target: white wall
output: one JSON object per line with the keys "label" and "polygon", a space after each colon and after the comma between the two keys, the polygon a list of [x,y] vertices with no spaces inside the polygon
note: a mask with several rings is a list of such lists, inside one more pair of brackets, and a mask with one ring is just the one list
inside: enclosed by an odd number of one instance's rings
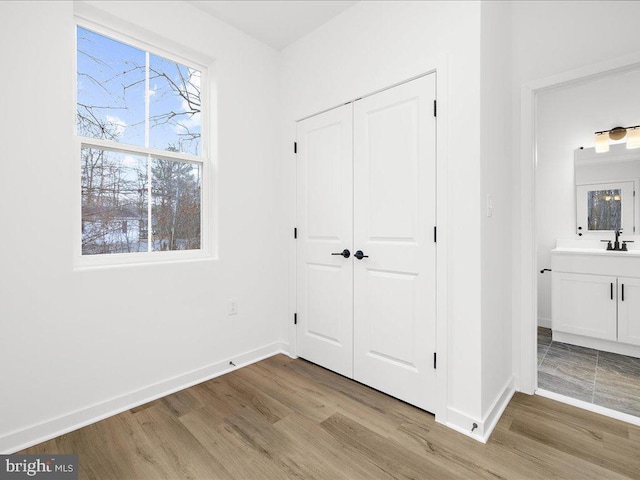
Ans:
{"label": "white wall", "polygon": [[[0,82],[3,117],[1,132],[0,216],[2,220],[0,258],[0,362],[3,366],[0,396],[0,451],[13,450],[23,442],[34,441],[33,435],[51,435],[71,421],[70,415],[109,400],[109,408],[119,407],[118,399],[153,384],[224,362],[264,346],[280,347],[287,300],[286,267],[277,190],[279,138],[278,53],[183,2],[99,2],[92,6],[214,58],[217,90],[217,136],[218,191],[214,194],[219,232],[219,260],[81,271],[72,270],[73,235],[81,233],[70,215],[80,188],[75,166],[79,158],[73,147],[73,103],[74,7],[72,2],[0,2],[3,71]],[[227,298],[238,297],[239,315],[227,317]],[[105,405],[90,412],[104,415]],[[45,422],[64,417],[54,425]]]}
{"label": "white wall", "polygon": [[513,314],[514,322],[513,335],[514,353],[514,371],[518,377],[526,374],[520,371],[525,365],[520,354],[529,355],[528,346],[522,345],[521,338],[527,337],[522,324],[523,315],[522,306],[529,304],[529,299],[521,296],[521,282],[522,261],[528,261],[520,247],[522,239],[519,226],[522,218],[521,206],[527,204],[531,187],[521,181],[520,137],[521,129],[521,88],[524,84],[640,51],[640,37],[637,33],[637,20],[640,16],[640,2],[570,1],[541,2],[535,1],[517,1],[512,4],[513,17],[512,30],[513,86],[512,90],[513,146],[514,159],[512,199],[513,231],[513,245],[519,246],[513,250],[512,264],[513,280]]}
{"label": "white wall", "polygon": [[[625,72],[619,72],[610,75],[540,93],[537,100],[537,141],[538,157],[536,173],[536,233],[538,269],[550,268],[550,250],[554,248],[557,239],[578,238],[575,232],[576,218],[576,208],[574,162],[574,150],[580,147],[594,147],[594,132],[608,129],[618,126],[630,126],[640,124],[640,69]],[[538,275],[538,318],[543,322],[551,320],[551,275]]]}
{"label": "white wall", "polygon": [[[582,152],[582,156],[577,157],[582,161],[575,170],[575,179],[576,185],[582,185],[598,183],[611,183],[618,182],[622,180],[636,180],[640,179],[640,149],[627,149],[625,139],[616,143],[611,143],[609,152],[602,154],[596,154],[592,148]],[[584,155],[598,155],[598,164],[583,163],[593,159],[584,157]],[[624,238],[633,233],[624,232]],[[577,152],[579,156],[581,152]]]}
{"label": "white wall", "polygon": [[[295,120],[343,103],[430,70],[444,57],[448,72],[448,96],[439,93],[439,102],[448,117],[446,147],[449,176],[449,242],[449,302],[447,367],[449,384],[447,407],[452,417],[479,420],[482,414],[480,396],[481,293],[480,288],[480,164],[480,4],[476,2],[391,2],[361,2],[283,51],[281,90],[284,104],[283,131],[283,145],[288,153],[295,138]],[[289,205],[289,223],[294,226],[295,172],[292,154],[283,160],[286,177],[283,204]],[[467,432],[471,427],[471,423],[459,426]],[[291,327],[290,338],[295,338]]]}
{"label": "white wall", "polygon": [[[511,287],[511,268],[510,261],[512,249],[510,238],[512,228],[511,197],[512,162],[511,151],[511,137],[507,133],[511,124],[511,99],[510,95],[511,75],[511,40],[510,36],[511,6],[509,2],[493,2],[482,2],[481,31],[481,187],[479,202],[481,209],[481,233],[482,347],[482,417],[491,414],[494,403],[502,395],[512,388],[511,303],[509,292]],[[488,214],[488,196],[491,196],[492,210],[490,218]]]}
{"label": "white wall", "polygon": [[[295,137],[295,120],[427,71],[437,63],[446,65],[448,96],[439,99],[447,117],[445,148],[449,170],[448,367],[447,412],[471,419],[483,419],[508,375],[509,348],[504,339],[509,333],[504,292],[513,278],[513,369],[520,374],[521,299],[520,294],[520,203],[528,188],[520,182],[520,86],[524,83],[640,50],[637,28],[640,2],[513,2],[511,9],[481,2],[361,2],[279,54],[183,2],[93,2],[93,7],[139,26],[215,59],[218,123],[218,187],[216,209],[220,260],[74,272],[72,268],[72,237],[75,233],[70,214],[78,189],[72,135],[73,2],[0,2],[0,16],[5,20],[0,39],[5,68],[0,79],[3,113],[0,148],[5,164],[0,180],[0,216],[3,220],[0,287],[0,360],[5,365],[0,402],[0,451],[9,450],[28,428],[130,393],[134,391],[294,337],[286,305],[292,306],[293,284],[286,285],[293,267],[286,247],[293,248],[295,170],[290,146]],[[511,67],[512,169],[509,173],[508,104],[501,92]],[[240,315],[226,317],[227,298],[238,297]],[[494,217],[484,217],[486,194],[494,196]],[[499,247],[513,225],[513,253]],[[507,23],[512,28],[508,39],[503,29]],[[510,193],[504,179],[513,178]]]}

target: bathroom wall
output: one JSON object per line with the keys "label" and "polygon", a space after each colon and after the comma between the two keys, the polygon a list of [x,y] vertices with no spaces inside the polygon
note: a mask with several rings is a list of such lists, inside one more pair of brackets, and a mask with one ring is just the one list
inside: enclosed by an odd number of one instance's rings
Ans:
{"label": "bathroom wall", "polygon": [[[635,69],[544,92],[538,95],[537,113],[536,234],[538,270],[550,267],[550,251],[558,238],[578,238],[575,232],[576,224],[576,204],[574,162],[574,152],[578,147],[594,147],[594,132],[612,128],[616,126],[640,125],[640,69]],[[551,316],[551,276],[547,274],[538,274],[538,317],[540,326],[550,326]]]}

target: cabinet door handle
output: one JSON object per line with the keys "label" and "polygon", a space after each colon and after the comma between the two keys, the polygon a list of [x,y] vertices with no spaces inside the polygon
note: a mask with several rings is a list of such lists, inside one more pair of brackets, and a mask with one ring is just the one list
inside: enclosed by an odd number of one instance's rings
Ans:
{"label": "cabinet door handle", "polygon": [[610,283],[610,297],[612,301],[613,299],[613,283]]}
{"label": "cabinet door handle", "polygon": [[624,301],[624,284],[622,284],[621,287],[621,300]]}

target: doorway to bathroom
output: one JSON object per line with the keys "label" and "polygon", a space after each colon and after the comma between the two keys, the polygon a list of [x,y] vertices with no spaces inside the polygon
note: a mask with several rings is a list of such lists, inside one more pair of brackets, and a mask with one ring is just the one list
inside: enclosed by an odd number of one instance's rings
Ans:
{"label": "doorway to bathroom", "polygon": [[536,345],[534,385],[536,393],[635,423],[640,424],[640,233],[640,148],[636,148],[634,127],[640,123],[640,94],[637,89],[640,79],[640,68],[636,64],[532,90],[535,97],[535,147],[533,224],[534,308],[534,341]]}

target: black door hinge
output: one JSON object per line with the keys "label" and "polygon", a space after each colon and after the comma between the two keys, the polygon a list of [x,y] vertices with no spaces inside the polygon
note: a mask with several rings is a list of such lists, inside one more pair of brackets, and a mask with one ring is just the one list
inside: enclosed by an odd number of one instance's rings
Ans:
{"label": "black door hinge", "polygon": [[438,353],[434,352],[433,357],[433,368],[436,369],[437,367],[437,354]]}
{"label": "black door hinge", "polygon": [[434,226],[434,243],[437,243],[437,226]]}
{"label": "black door hinge", "polygon": [[294,325],[297,325],[297,313],[294,313]]}
{"label": "black door hinge", "polygon": [[297,153],[297,142],[294,142],[294,153]]}
{"label": "black door hinge", "polygon": [[433,102],[433,116],[436,117],[437,117],[437,102],[435,99]]}
{"label": "black door hinge", "polygon": [[297,228],[294,228],[294,239],[297,239]]}

